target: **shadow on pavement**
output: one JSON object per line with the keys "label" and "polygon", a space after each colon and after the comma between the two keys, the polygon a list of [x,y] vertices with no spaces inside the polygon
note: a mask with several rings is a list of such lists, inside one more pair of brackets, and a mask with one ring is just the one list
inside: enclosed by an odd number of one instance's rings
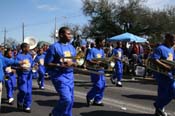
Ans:
{"label": "shadow on pavement", "polygon": [[78,102],[74,102],[74,104],[73,108],[78,108],[87,107],[87,104],[86,103]]}
{"label": "shadow on pavement", "polygon": [[98,110],[100,111],[96,111],[88,112],[81,113],[80,112],[81,116],[155,116],[152,114],[135,114],[123,112],[113,111],[108,111]]}
{"label": "shadow on pavement", "polygon": [[37,91],[32,91],[32,95],[36,95],[47,96],[58,96],[58,94],[53,92],[49,92],[44,90],[35,90]]}
{"label": "shadow on pavement", "polygon": [[75,83],[75,86],[80,87],[88,88],[93,86],[91,85],[93,84],[86,84],[80,83],[82,84]]}
{"label": "shadow on pavement", "polygon": [[81,81],[75,80],[74,83],[91,83],[91,81],[88,81],[84,80],[86,81]]}
{"label": "shadow on pavement", "polygon": [[76,81],[74,82],[76,87],[84,87],[85,89],[89,89],[87,88],[92,87],[92,82],[88,81]]}
{"label": "shadow on pavement", "polygon": [[[1,106],[1,112],[0,113],[7,113],[18,112],[18,109],[13,107],[14,106]],[[20,112],[20,111],[19,110],[19,112]]]}
{"label": "shadow on pavement", "polygon": [[32,87],[32,90],[39,90],[39,87]]}
{"label": "shadow on pavement", "polygon": [[135,94],[131,95],[121,95],[128,98],[137,99],[150,100],[154,101],[156,98],[156,96],[150,95],[144,95]]}
{"label": "shadow on pavement", "polygon": [[35,102],[39,105],[41,106],[45,106],[54,107],[56,105],[57,101],[58,100],[35,100],[37,101],[33,101]]}
{"label": "shadow on pavement", "polygon": [[2,98],[1,100],[1,104],[7,104],[8,103],[8,99],[6,98]]}
{"label": "shadow on pavement", "polygon": [[[41,106],[45,106],[54,107],[56,105],[57,101],[58,100],[38,100],[34,101],[39,105]],[[78,108],[87,107],[87,104],[86,103],[78,102],[74,102],[74,104],[73,108]]]}

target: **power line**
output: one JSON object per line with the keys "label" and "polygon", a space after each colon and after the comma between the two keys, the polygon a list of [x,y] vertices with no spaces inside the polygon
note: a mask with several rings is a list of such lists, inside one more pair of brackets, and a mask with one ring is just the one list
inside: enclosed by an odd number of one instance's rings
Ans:
{"label": "power line", "polygon": [[50,21],[39,23],[27,24],[26,26],[28,27],[33,26],[37,26],[46,24],[50,24],[53,23],[54,20]]}
{"label": "power line", "polygon": [[7,29],[9,30],[7,31],[13,31],[20,28],[22,26],[15,26]]}
{"label": "power line", "polygon": [[[51,24],[57,20],[54,19],[49,20],[51,21],[47,21],[40,23],[26,24],[25,23],[24,27],[28,27],[37,26],[48,24]],[[79,17],[84,16],[82,14],[78,14],[76,15],[68,16],[64,16],[60,17],[59,15],[58,20],[60,18],[61,19],[63,17],[67,20],[77,17]],[[20,26],[14,26],[16,27],[12,27],[8,29],[8,32],[16,31],[20,29],[22,27]],[[5,31],[0,31],[2,33]]]}
{"label": "power line", "polygon": [[61,16],[64,18],[69,20],[76,17],[80,17],[84,15],[80,14],[79,15],[67,16]]}

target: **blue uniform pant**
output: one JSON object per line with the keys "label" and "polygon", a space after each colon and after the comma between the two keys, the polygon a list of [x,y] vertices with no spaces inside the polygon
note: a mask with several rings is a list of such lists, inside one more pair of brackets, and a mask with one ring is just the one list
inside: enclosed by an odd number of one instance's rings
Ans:
{"label": "blue uniform pant", "polygon": [[[70,84],[62,82],[56,79],[52,79],[52,82],[56,90],[60,97],[60,99],[58,100],[56,105],[52,111],[53,116],[72,116],[72,110],[74,99],[74,84],[73,80],[72,83],[68,83]],[[63,77],[58,77],[61,78],[66,78],[62,76]]]}
{"label": "blue uniform pant", "polygon": [[37,72],[32,72],[32,78],[34,79],[38,78],[38,72],[36,71]]}
{"label": "blue uniform pant", "polygon": [[17,95],[17,101],[18,103],[23,105],[25,107],[23,108],[31,107],[32,101],[32,77],[31,73],[27,74],[18,74],[18,89],[19,91]]}
{"label": "blue uniform pant", "polygon": [[117,78],[117,81],[121,81],[123,76],[123,63],[121,61],[117,61],[115,64],[115,70],[113,75],[112,78],[115,79]]}
{"label": "blue uniform pant", "polygon": [[157,75],[155,75],[158,85],[158,94],[155,104],[154,102],[154,106],[158,109],[162,109],[169,103],[170,103],[171,100],[175,98],[175,80],[173,79],[171,79],[168,77]]}
{"label": "blue uniform pant", "polygon": [[102,101],[104,95],[105,85],[106,83],[104,75],[101,75],[91,74],[91,81],[93,82],[93,86],[89,92],[87,94],[87,98],[91,100],[94,99],[95,103],[96,102]]}
{"label": "blue uniform pant", "polygon": [[41,71],[38,71],[39,76],[38,81],[41,82],[40,85],[40,87],[44,87],[44,80],[45,72]]}
{"label": "blue uniform pant", "polygon": [[7,80],[5,80],[5,84],[7,92],[7,98],[10,99],[8,98],[13,98],[14,91],[16,86],[16,75],[13,73],[11,73],[7,75]]}

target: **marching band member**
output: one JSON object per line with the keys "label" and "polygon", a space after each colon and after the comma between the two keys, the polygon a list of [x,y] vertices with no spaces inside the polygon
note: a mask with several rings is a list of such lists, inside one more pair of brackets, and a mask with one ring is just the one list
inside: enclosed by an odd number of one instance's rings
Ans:
{"label": "marching band member", "polygon": [[[88,107],[89,106],[92,104],[99,106],[103,106],[102,100],[104,95],[105,85],[106,83],[104,74],[99,74],[100,75],[95,74],[91,74],[91,80],[93,84],[93,86],[89,92],[88,91],[86,98]],[[101,63],[99,61],[95,61],[92,59],[97,58],[104,58],[104,50],[102,48],[104,44],[104,40],[102,38],[98,38],[94,41],[96,42],[96,47],[92,48],[91,49],[87,55],[87,56],[86,60],[91,64],[93,65]],[[104,73],[104,69],[99,70],[97,69],[98,72],[102,72]]]}
{"label": "marching band member", "polygon": [[34,60],[34,61],[38,66],[38,70],[37,71],[39,76],[38,79],[39,88],[42,89],[44,89],[44,84],[45,70],[44,61],[45,55],[43,49],[44,48],[40,48],[39,47],[38,54]]}
{"label": "marching band member", "polygon": [[[32,79],[37,79],[38,77],[38,73],[35,67],[33,67],[32,70],[31,74],[32,72]],[[37,51],[35,51],[39,48],[36,49],[36,48],[32,50],[31,49],[30,53],[32,57],[33,61],[34,61],[37,55]],[[37,64],[36,65],[37,67]]]}
{"label": "marching band member", "polygon": [[175,81],[172,75],[172,68],[174,67],[169,66],[169,65],[162,62],[161,63],[161,59],[166,60],[173,61],[174,57],[174,51],[172,47],[175,43],[175,37],[171,34],[166,34],[165,37],[164,44],[159,45],[155,50],[153,53],[152,58],[160,67],[161,68],[170,72],[167,73],[167,75],[164,75],[160,73],[156,72],[154,72],[154,75],[157,81],[158,87],[158,95],[156,100],[154,104],[156,110],[155,111],[155,116],[167,116],[167,114],[164,110],[165,106],[170,103],[171,100],[175,98]]}
{"label": "marching band member", "polygon": [[50,72],[51,79],[54,86],[60,97],[60,98],[50,114],[48,115],[53,116],[72,116],[72,110],[74,99],[74,77],[73,70],[72,66],[74,66],[77,64],[71,59],[64,59],[64,57],[75,57],[76,55],[76,51],[74,47],[70,44],[71,37],[72,37],[70,29],[67,27],[61,27],[59,30],[59,41],[50,46],[48,50],[47,51],[45,58],[45,65],[49,71],[47,72]]}
{"label": "marching band member", "polygon": [[[113,55],[116,62],[115,63],[115,68],[114,66],[115,70],[113,76],[111,77],[111,81],[114,85],[115,84],[117,85],[115,86],[122,87],[122,83],[121,82],[123,75],[123,65],[122,61],[123,53],[122,46],[122,42],[117,42],[117,47],[113,49],[112,53],[112,57]],[[117,81],[116,83],[116,79],[117,77]]]}
{"label": "marching band member", "polygon": [[[14,100],[14,96],[13,96],[16,85],[16,77],[15,73],[14,73],[12,68],[11,65],[8,65],[4,67],[5,77],[5,84],[7,92],[8,103],[11,104],[13,104]],[[4,54],[5,57],[10,59],[14,59],[12,57],[12,51],[10,48],[6,50]]]}
{"label": "marching band member", "polygon": [[16,60],[12,59],[6,58],[2,55],[1,46],[0,48],[0,105],[1,107],[1,102],[2,88],[2,83],[4,80],[4,73],[3,69],[5,66],[12,65],[19,65],[20,64],[21,65],[25,63],[23,62],[20,61],[20,62]]}
{"label": "marching band member", "polygon": [[18,81],[17,85],[18,83],[18,89],[19,91],[17,95],[17,106],[19,110],[25,110],[23,111],[29,113],[31,112],[32,96],[32,76],[31,72],[32,73],[31,69],[33,65],[33,61],[32,57],[29,53],[29,44],[25,43],[22,43],[21,46],[21,50],[22,50],[16,57],[17,60],[25,62],[25,64],[18,68],[17,69]]}

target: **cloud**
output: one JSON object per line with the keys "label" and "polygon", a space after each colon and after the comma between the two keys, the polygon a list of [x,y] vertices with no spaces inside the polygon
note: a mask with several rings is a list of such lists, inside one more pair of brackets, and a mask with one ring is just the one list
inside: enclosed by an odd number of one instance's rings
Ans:
{"label": "cloud", "polygon": [[43,5],[38,5],[37,8],[43,10],[50,11],[54,11],[58,10],[58,7],[46,4],[41,4]]}

